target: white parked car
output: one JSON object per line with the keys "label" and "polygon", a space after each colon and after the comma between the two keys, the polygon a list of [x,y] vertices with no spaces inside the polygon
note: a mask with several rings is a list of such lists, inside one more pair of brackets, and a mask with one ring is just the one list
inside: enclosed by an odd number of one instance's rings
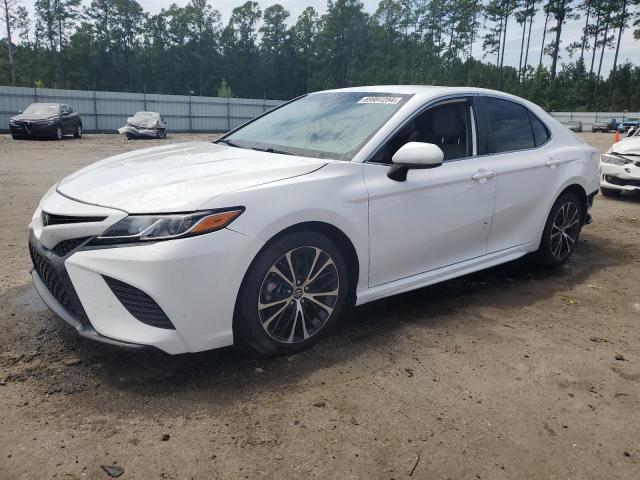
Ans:
{"label": "white parked car", "polygon": [[640,129],[632,129],[630,135],[613,144],[601,157],[601,176],[600,190],[604,196],[618,196],[623,192],[640,191]]}
{"label": "white parked car", "polygon": [[152,345],[168,353],[194,352],[240,343],[270,355],[298,352],[316,342],[338,320],[345,305],[358,305],[507,262],[534,251],[548,265],[561,265],[571,255],[599,185],[597,152],[535,105],[518,97],[484,89],[411,86],[377,86],[318,92],[295,99],[251,121],[214,142],[197,142],[169,145],[126,153],[92,164],[61,180],[44,195],[29,226],[34,285],[49,307],[86,337],[126,346]]}

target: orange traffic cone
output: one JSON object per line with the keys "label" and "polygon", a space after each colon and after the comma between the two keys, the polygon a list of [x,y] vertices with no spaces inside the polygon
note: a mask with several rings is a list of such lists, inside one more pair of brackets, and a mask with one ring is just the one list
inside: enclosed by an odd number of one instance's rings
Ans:
{"label": "orange traffic cone", "polygon": [[614,131],[613,143],[618,143],[620,140],[619,130],[618,132],[617,128],[615,132]]}

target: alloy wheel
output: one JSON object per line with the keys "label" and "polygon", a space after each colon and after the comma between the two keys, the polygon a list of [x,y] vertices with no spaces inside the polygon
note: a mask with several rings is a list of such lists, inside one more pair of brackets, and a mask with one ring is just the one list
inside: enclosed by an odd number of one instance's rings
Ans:
{"label": "alloy wheel", "polygon": [[79,124],[77,127],[77,137],[80,138],[81,138],[83,133],[82,128],[81,124],[80,126]]}
{"label": "alloy wheel", "polygon": [[56,137],[58,140],[62,140],[63,138],[63,134],[62,130],[60,126],[58,126],[56,130]]}
{"label": "alloy wheel", "polygon": [[257,309],[260,322],[266,333],[276,341],[290,344],[304,341],[319,332],[332,314],[338,300],[339,284],[339,273],[331,256],[321,249],[313,246],[303,246],[288,251],[274,262],[263,279],[259,293]]}
{"label": "alloy wheel", "polygon": [[562,205],[556,213],[551,229],[550,242],[551,252],[554,258],[561,260],[566,259],[570,254],[577,240],[580,229],[580,211],[577,205],[572,202],[567,202]]}

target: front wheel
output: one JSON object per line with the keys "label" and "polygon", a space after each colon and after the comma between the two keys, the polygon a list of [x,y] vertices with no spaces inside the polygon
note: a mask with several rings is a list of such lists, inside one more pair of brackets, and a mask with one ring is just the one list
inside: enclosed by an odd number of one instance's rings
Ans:
{"label": "front wheel", "polygon": [[583,210],[581,203],[575,194],[568,192],[561,195],[554,204],[549,215],[544,229],[540,246],[537,254],[540,261],[545,265],[554,267],[559,266],[565,263],[572,253],[578,240],[585,216]]}
{"label": "front wheel", "polygon": [[62,140],[63,138],[63,132],[61,126],[58,125],[56,128],[55,135],[56,140]]}
{"label": "front wheel", "polygon": [[274,356],[296,353],[310,347],[321,339],[337,320],[345,304],[349,285],[346,263],[340,250],[331,239],[322,234],[313,232],[299,232],[278,239],[259,254],[247,272],[237,303],[234,333],[239,342],[262,354]]}
{"label": "front wheel", "polygon": [[74,133],[74,137],[77,138],[81,138],[83,134],[82,124],[78,124]]}

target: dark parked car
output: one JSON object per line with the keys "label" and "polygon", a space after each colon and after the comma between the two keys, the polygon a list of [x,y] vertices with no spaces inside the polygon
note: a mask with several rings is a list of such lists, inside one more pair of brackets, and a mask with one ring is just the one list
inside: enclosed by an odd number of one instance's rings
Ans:
{"label": "dark parked car", "polygon": [[563,126],[564,125],[568,128],[574,132],[582,132],[583,130],[583,126],[582,122],[578,120],[579,121],[571,121],[563,122]]}
{"label": "dark parked car", "polygon": [[64,104],[46,103],[33,103],[27,107],[24,111],[10,119],[10,130],[11,134],[14,139],[28,138],[54,138],[61,140],[64,135],[73,135],[77,138],[82,137],[82,121],[80,115],[69,106]]}
{"label": "dark parked car", "polygon": [[628,131],[632,127],[637,129],[640,125],[640,118],[635,117],[631,117],[623,121],[622,124],[623,129],[620,131],[624,132]]}

